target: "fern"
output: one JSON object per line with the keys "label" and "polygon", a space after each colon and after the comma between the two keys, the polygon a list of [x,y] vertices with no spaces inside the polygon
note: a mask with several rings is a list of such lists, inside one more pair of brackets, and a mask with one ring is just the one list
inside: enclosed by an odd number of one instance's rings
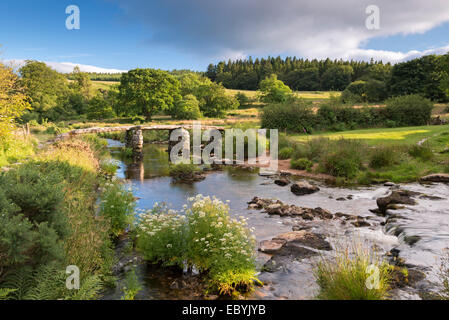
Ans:
{"label": "fern", "polygon": [[33,287],[34,282],[33,281],[33,271],[30,266],[26,266],[13,271],[12,271],[6,275],[5,280],[1,285],[3,289],[4,288],[14,289],[14,291],[8,294],[8,299],[21,300],[25,299],[28,290]]}
{"label": "fern", "polygon": [[8,299],[8,295],[16,291],[17,289],[4,288],[0,288],[0,301],[2,300],[6,300]]}
{"label": "fern", "polygon": [[68,300],[92,300],[97,299],[100,293],[103,288],[101,278],[96,275],[88,277],[81,282],[80,290],[72,290],[70,295],[65,298]]}
{"label": "fern", "polygon": [[25,296],[25,300],[55,300],[62,297],[66,289],[65,280],[65,273],[59,268],[53,265],[44,265],[35,271],[33,276],[34,280],[34,284],[32,288],[30,288]]}

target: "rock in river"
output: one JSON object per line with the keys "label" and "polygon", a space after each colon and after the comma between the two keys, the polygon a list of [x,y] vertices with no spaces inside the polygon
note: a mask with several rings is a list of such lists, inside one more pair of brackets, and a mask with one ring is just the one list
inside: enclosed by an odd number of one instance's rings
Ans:
{"label": "rock in river", "polygon": [[449,174],[440,173],[438,174],[432,174],[421,178],[421,181],[424,182],[434,182],[445,183],[449,183]]}
{"label": "rock in river", "polygon": [[418,195],[419,193],[414,192],[406,190],[396,190],[398,191],[393,191],[390,195],[386,197],[378,198],[376,202],[381,213],[386,213],[386,210],[392,205],[403,204],[411,205],[415,205],[417,203],[410,197]]}
{"label": "rock in river", "polygon": [[298,196],[302,195],[311,194],[319,191],[320,189],[316,186],[309,183],[305,181],[301,181],[296,183],[291,186],[291,192]]}
{"label": "rock in river", "polygon": [[291,183],[286,179],[277,179],[279,180],[275,180],[274,183],[277,185],[282,186],[286,186]]}

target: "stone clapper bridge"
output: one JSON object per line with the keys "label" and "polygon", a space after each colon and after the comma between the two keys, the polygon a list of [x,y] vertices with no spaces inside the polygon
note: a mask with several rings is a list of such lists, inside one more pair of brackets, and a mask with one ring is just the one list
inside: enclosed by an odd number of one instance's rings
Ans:
{"label": "stone clapper bridge", "polygon": [[[169,131],[169,138],[173,131],[181,128],[182,132],[177,141],[172,141],[169,139],[168,153],[170,153],[173,146],[179,143],[184,137],[185,144],[190,146],[190,135],[188,130],[193,130],[193,125],[154,125],[152,126],[127,126],[105,127],[95,127],[82,129],[78,129],[58,135],[52,142],[56,142],[80,135],[87,134],[92,134],[112,132],[125,132],[125,146],[132,149],[133,153],[133,160],[141,160],[143,156],[143,130],[165,130]],[[214,126],[201,126],[201,130],[215,130],[224,131],[226,128]]]}

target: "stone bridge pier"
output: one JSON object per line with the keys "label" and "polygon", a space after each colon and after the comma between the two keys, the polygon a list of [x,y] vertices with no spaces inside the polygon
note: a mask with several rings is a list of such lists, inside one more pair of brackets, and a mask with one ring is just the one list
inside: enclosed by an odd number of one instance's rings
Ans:
{"label": "stone bridge pier", "polygon": [[126,131],[125,136],[125,146],[132,149],[132,152],[133,160],[138,161],[142,160],[143,156],[143,132],[142,127],[138,126],[139,127],[134,127]]}

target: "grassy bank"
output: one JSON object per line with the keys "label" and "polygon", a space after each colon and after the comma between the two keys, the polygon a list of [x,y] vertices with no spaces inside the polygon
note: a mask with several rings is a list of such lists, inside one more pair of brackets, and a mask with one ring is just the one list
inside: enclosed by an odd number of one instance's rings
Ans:
{"label": "grassy bank", "polygon": [[292,158],[292,168],[299,163],[306,163],[311,164],[299,169],[306,169],[310,172],[327,174],[336,177],[335,183],[340,184],[364,185],[389,181],[400,183],[417,181],[424,175],[441,172],[445,173],[449,172],[449,159],[447,155],[449,144],[449,126],[424,126],[417,127],[386,129],[372,129],[304,136],[287,136],[281,135],[280,147],[280,155],[285,158]]}
{"label": "grassy bank", "polygon": [[[131,195],[117,182],[112,181],[102,174],[102,159],[108,154],[104,141],[92,136],[59,143],[39,152],[34,158],[0,175],[0,221],[0,287],[8,299],[96,299],[105,287],[113,283],[111,268],[114,263],[112,238],[126,227],[133,208]],[[80,273],[80,290],[70,290],[66,289],[66,266],[78,266]],[[102,205],[98,206],[99,197]],[[114,197],[109,196],[113,191]]]}

